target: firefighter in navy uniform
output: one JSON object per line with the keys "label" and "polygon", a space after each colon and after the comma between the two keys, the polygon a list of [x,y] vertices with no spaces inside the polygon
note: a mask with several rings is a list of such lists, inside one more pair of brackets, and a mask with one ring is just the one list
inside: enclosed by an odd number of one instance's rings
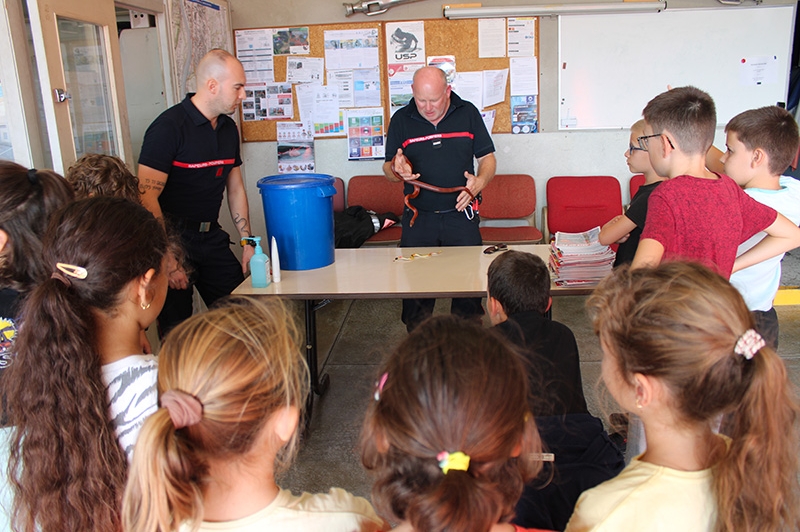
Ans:
{"label": "firefighter in navy uniform", "polygon": [[182,102],[165,111],[151,124],[146,132],[139,160],[138,176],[143,190],[142,202],[153,214],[179,233],[186,253],[186,263],[191,267],[190,276],[172,256],[168,258],[167,272],[170,286],[164,308],[159,317],[159,331],[162,336],[192,313],[192,286],[196,287],[207,305],[228,294],[242,282],[253,248],[245,245],[241,264],[230,248],[230,237],[219,225],[218,218],[223,196],[226,191],[232,218],[240,236],[251,236],[248,203],[242,176],[238,128],[230,116],[245,97],[245,74],[241,63],[228,52],[215,48],[201,59],[196,70],[197,92],[188,94]]}
{"label": "firefighter in navy uniform", "polygon": [[[382,168],[387,178],[394,181],[405,180],[405,193],[412,193],[413,187],[407,182],[415,179],[444,188],[466,186],[473,196],[477,196],[495,175],[496,165],[494,144],[476,107],[452,92],[443,71],[435,67],[423,67],[415,73],[412,85],[413,99],[392,117],[387,136],[386,160]],[[453,246],[480,245],[479,219],[471,195],[464,191],[444,194],[422,189],[418,197],[410,201],[419,212],[412,226],[410,222],[413,214],[409,208],[404,209],[401,247]],[[402,319],[409,331],[433,312],[434,299],[403,299]],[[451,312],[468,318],[483,316],[481,298],[453,298]],[[474,168],[474,159],[478,160],[478,172]]]}

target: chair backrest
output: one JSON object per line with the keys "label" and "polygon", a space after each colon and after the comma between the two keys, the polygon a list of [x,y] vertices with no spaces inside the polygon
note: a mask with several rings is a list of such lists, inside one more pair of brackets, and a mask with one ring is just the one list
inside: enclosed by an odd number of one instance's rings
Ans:
{"label": "chair backrest", "polygon": [[333,198],[333,212],[344,212],[346,204],[345,191],[345,185],[343,179],[339,177],[335,177],[334,185],[336,192]]}
{"label": "chair backrest", "polygon": [[350,178],[347,189],[348,206],[359,205],[367,209],[379,213],[392,212],[398,216],[402,216],[404,205],[403,183],[390,181],[383,175],[358,175]]}
{"label": "chair backrest", "polygon": [[644,174],[639,174],[632,176],[629,182],[629,192],[631,200],[632,200],[638,190],[645,182],[645,178]]}
{"label": "chair backrest", "polygon": [[621,191],[619,181],[613,176],[556,176],[549,179],[546,184],[547,198],[547,230],[553,236],[557,231],[568,232],[582,232],[604,224],[617,215],[622,214]]}
{"label": "chair backrest", "polygon": [[483,201],[480,206],[480,214],[483,219],[519,219],[528,217],[536,212],[536,188],[534,179],[528,174],[497,174],[482,192]]}

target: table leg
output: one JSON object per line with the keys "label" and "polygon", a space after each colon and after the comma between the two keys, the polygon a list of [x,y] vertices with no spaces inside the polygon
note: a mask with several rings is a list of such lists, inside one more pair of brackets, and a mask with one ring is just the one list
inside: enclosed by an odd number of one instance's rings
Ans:
{"label": "table leg", "polygon": [[313,300],[304,300],[306,339],[306,358],[310,376],[310,384],[311,392],[307,398],[306,409],[306,425],[310,422],[313,406],[314,395],[323,395],[327,390],[330,384],[330,379],[328,374],[319,375],[317,357],[316,318],[316,312],[317,308]]}

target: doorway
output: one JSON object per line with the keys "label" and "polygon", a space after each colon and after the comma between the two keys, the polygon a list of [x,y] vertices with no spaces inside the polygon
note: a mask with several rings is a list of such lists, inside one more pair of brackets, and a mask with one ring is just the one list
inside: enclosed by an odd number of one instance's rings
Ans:
{"label": "doorway", "polygon": [[169,70],[164,68],[155,16],[151,14],[131,10],[117,6],[116,10],[119,41],[132,152],[131,163],[131,170],[135,173],[145,131],[155,118],[168,107],[167,89],[165,83],[165,73]]}

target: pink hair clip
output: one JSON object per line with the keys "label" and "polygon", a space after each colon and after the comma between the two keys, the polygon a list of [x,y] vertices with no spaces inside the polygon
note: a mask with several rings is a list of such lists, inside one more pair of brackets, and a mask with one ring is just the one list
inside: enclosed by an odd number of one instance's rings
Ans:
{"label": "pink hair clip", "polygon": [[374,395],[375,402],[380,400],[380,395],[382,392],[385,384],[388,378],[388,373],[383,373],[379,380],[376,384],[376,389]]}
{"label": "pink hair clip", "polygon": [[736,343],[734,351],[737,355],[744,356],[747,360],[751,360],[756,353],[762,348],[765,347],[766,343],[762,336],[758,332],[753,329],[749,329],[740,336]]}

